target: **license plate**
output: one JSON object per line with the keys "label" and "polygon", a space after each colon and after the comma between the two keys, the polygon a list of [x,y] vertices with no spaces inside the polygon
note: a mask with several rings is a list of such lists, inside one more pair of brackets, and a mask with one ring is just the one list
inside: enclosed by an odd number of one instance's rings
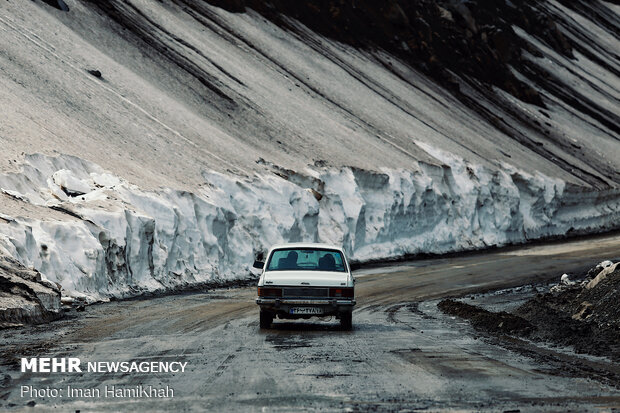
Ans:
{"label": "license plate", "polygon": [[323,314],[323,309],[319,307],[295,307],[290,309],[290,314],[301,314],[310,315]]}

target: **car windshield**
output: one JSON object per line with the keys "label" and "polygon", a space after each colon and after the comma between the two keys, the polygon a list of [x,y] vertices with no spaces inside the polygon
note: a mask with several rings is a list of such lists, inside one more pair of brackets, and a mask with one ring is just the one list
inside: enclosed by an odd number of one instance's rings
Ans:
{"label": "car windshield", "polygon": [[312,249],[288,248],[282,249],[274,250],[269,259],[267,266],[267,271],[297,270],[314,271],[327,271],[346,272],[343,256],[339,251],[323,249]]}

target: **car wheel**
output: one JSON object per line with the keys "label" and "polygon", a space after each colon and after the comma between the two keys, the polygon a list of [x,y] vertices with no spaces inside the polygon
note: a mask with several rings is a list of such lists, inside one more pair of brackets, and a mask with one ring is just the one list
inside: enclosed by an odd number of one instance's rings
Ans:
{"label": "car wheel", "polygon": [[260,314],[260,328],[263,329],[269,329],[273,320],[273,315],[266,311],[262,311],[261,309]]}
{"label": "car wheel", "polygon": [[352,315],[351,311],[346,313],[342,313],[340,316],[340,323],[341,329],[346,330],[351,330],[352,328]]}

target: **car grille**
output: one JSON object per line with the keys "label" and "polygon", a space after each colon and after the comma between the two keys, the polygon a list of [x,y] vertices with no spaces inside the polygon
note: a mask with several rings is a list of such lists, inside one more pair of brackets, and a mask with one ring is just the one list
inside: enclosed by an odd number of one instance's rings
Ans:
{"label": "car grille", "polygon": [[328,297],[328,288],[283,288],[283,297]]}

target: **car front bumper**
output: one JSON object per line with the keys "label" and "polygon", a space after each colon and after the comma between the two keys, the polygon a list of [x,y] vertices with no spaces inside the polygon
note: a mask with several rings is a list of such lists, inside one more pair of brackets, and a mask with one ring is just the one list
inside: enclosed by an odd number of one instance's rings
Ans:
{"label": "car front bumper", "polygon": [[337,299],[333,298],[327,299],[316,299],[272,298],[264,298],[260,297],[256,299],[256,303],[260,306],[262,310],[266,310],[272,312],[277,315],[284,318],[293,318],[304,317],[291,314],[291,309],[295,307],[321,307],[322,313],[316,316],[338,315],[342,313],[351,312],[356,302],[354,299]]}
{"label": "car front bumper", "polygon": [[347,305],[354,306],[357,302],[354,300],[330,299],[305,299],[271,298],[256,298],[256,303],[260,305],[302,305],[306,306],[317,305]]}

